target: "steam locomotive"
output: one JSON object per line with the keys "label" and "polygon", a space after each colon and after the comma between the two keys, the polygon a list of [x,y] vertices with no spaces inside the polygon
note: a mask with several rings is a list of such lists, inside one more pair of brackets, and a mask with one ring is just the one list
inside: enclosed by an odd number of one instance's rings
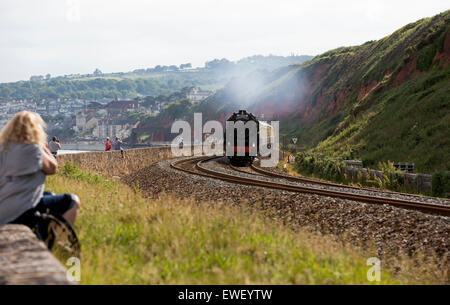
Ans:
{"label": "steam locomotive", "polygon": [[[272,142],[272,131],[270,125],[257,119],[253,114],[248,112],[245,110],[240,110],[236,113],[233,113],[226,121],[234,123],[241,121],[244,124],[250,121],[256,122],[256,135],[250,136],[251,133],[249,129],[245,128],[245,139],[244,143],[238,143],[238,133],[237,129],[229,130],[226,129],[225,134],[225,152],[233,152],[230,154],[226,154],[232,165],[244,166],[252,163],[256,156],[260,155],[260,147],[266,144],[269,149]],[[233,132],[233,135],[226,136],[228,132]],[[265,137],[260,139],[260,133]],[[229,141],[233,138],[233,142]]]}

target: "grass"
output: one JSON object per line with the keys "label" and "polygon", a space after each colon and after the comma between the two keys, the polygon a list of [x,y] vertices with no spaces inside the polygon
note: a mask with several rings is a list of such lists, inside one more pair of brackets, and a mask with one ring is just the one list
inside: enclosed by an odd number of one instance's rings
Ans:
{"label": "grass", "polygon": [[405,172],[396,169],[391,161],[384,162],[380,161],[375,168],[366,166],[365,171],[354,169],[345,165],[344,161],[315,153],[305,152],[296,153],[295,164],[284,169],[282,163],[278,164],[278,168],[293,175],[299,175],[313,178],[324,181],[330,181],[346,185],[352,185],[360,187],[368,187],[387,190],[404,193],[419,194],[428,196],[445,197],[450,196],[450,173],[445,171],[433,174],[432,179],[432,189],[425,187],[417,182],[420,176],[407,176]]}
{"label": "grass", "polygon": [[61,167],[61,175],[67,177],[76,178],[74,179],[82,180],[86,181],[90,183],[99,183],[104,185],[105,186],[109,187],[110,185],[105,180],[103,177],[90,173],[85,173],[80,170],[75,164],[68,162]]}
{"label": "grass", "polygon": [[379,161],[393,160],[399,162],[415,163],[415,170],[420,173],[431,174],[436,171],[450,170],[450,163],[447,157],[450,152],[449,139],[448,135],[450,131],[448,108],[449,104],[448,98],[450,91],[447,85],[450,79],[449,75],[450,67],[434,70],[418,77],[379,95],[376,101],[377,105],[373,105],[370,110],[360,114],[357,118],[347,119],[347,127],[339,130],[317,145],[314,151],[323,152],[331,156],[339,156],[345,158],[359,158],[375,164]]}
{"label": "grass", "polygon": [[48,177],[46,188],[58,193],[69,192],[79,194],[82,204],[76,227],[82,246],[81,269],[81,284],[374,284],[393,284],[417,282],[434,282],[433,278],[428,278],[429,272],[418,272],[420,278],[405,273],[391,274],[382,266],[381,282],[368,282],[366,275],[369,268],[366,264],[367,258],[375,255],[338,242],[331,237],[300,231],[296,232],[269,219],[259,212],[246,207],[239,207],[216,203],[196,203],[189,199],[177,199],[168,195],[156,200],[142,198],[137,191],[126,186],[116,179],[95,179],[89,174],[84,174],[77,170],[62,169],[58,175]]}

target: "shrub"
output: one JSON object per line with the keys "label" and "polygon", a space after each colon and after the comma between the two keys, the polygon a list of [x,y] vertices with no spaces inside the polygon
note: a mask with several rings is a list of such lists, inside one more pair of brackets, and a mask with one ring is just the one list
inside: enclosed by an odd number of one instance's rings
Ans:
{"label": "shrub", "polygon": [[421,72],[429,70],[432,64],[433,59],[436,53],[436,46],[434,45],[429,45],[425,47],[419,52],[416,62],[417,69],[421,71]]}
{"label": "shrub", "polygon": [[450,171],[444,171],[442,172],[438,172],[433,174],[432,177],[432,192],[433,196],[442,197],[450,197]]}
{"label": "shrub", "polygon": [[392,190],[396,191],[400,191],[402,186],[404,185],[404,174],[403,172],[398,170],[394,167],[392,162],[388,160],[387,162],[379,162],[378,165],[379,170],[381,170],[383,175],[382,184],[383,188],[391,189]]}
{"label": "shrub", "polygon": [[367,157],[369,158],[365,158],[362,160],[363,164],[364,167],[367,168],[371,167],[375,165],[375,160],[373,158]]}
{"label": "shrub", "polygon": [[[341,160],[304,152],[296,154],[296,159],[295,170],[304,175],[346,184],[355,183],[361,186],[367,186],[411,193],[417,193],[418,191],[415,183],[409,185],[405,178],[405,174],[401,171],[396,169],[391,161],[383,162],[378,162],[378,169],[382,172],[379,177],[374,171],[365,173],[355,169],[356,174],[346,173],[345,163]],[[444,195],[450,192],[450,173],[446,178],[436,183],[446,190],[437,190]],[[433,189],[435,184],[433,179]]]}
{"label": "shrub", "polygon": [[342,172],[343,162],[328,157],[315,155],[302,152],[297,154],[296,159],[296,169],[297,171],[306,175],[313,175],[319,178],[340,182],[345,180]]}
{"label": "shrub", "polygon": [[61,174],[66,177],[79,179],[84,180],[90,183],[101,183],[106,186],[109,184],[100,176],[82,172],[76,165],[70,162],[66,162],[60,169],[61,170]]}

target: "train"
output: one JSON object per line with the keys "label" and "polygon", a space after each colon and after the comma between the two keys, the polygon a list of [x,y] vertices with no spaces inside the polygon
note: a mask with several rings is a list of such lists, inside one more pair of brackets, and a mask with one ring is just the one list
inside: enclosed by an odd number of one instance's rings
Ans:
{"label": "train", "polygon": [[[273,142],[273,134],[271,125],[257,119],[255,115],[245,110],[240,110],[232,114],[227,120],[227,122],[235,123],[241,120],[244,124],[250,121],[254,121],[256,124],[256,137],[250,138],[250,133],[249,129],[245,129],[245,140],[244,145],[240,145],[237,140],[237,129],[233,129],[233,143],[231,143],[230,138],[227,137],[227,130],[225,131],[224,144],[225,152],[233,152],[226,154],[231,164],[239,166],[245,166],[253,163],[255,157],[260,156],[260,147],[266,146],[270,149]],[[265,137],[260,137],[261,133]]]}

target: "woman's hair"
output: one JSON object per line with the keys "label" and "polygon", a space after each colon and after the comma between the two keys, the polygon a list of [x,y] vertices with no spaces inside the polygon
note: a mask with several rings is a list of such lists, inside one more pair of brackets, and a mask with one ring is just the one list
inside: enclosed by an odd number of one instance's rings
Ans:
{"label": "woman's hair", "polygon": [[47,137],[44,129],[46,125],[39,114],[32,112],[27,111],[23,111],[16,114],[4,127],[0,133],[0,143],[3,149],[7,149],[8,142],[14,142],[26,144],[35,144],[42,148],[44,147]]}

